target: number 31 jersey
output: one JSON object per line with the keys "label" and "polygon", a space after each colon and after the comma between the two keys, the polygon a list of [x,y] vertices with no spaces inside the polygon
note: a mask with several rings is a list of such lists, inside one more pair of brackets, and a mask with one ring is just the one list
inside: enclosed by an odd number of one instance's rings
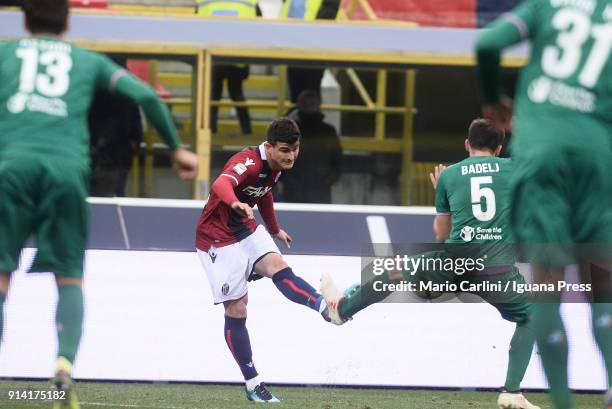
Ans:
{"label": "number 31 jersey", "polygon": [[436,188],[435,202],[437,214],[447,214],[451,216],[452,228],[449,238],[446,243],[466,244],[471,243],[476,252],[488,254],[487,265],[510,265],[514,263],[514,252],[508,243],[514,242],[510,228],[511,181],[512,163],[510,159],[487,156],[466,157],[466,159],[445,169],[441,175]]}
{"label": "number 31 jersey", "polygon": [[89,155],[87,117],[90,104],[96,89],[112,90],[114,85],[126,72],[106,57],[54,39],[35,37],[0,43],[0,155],[20,156],[25,154],[30,158],[39,155],[47,160],[70,161],[85,165],[89,164]]}
{"label": "number 31 jersey", "polygon": [[[522,140],[524,150],[534,149],[528,143],[538,144],[561,143],[585,143],[598,144],[612,133],[612,10],[612,0],[527,0],[500,19],[512,23],[525,39],[531,39],[531,53],[528,65],[522,70],[516,94],[516,135],[532,135],[526,140]],[[556,120],[545,122],[541,120],[542,116]],[[593,135],[602,135],[599,139]]]}

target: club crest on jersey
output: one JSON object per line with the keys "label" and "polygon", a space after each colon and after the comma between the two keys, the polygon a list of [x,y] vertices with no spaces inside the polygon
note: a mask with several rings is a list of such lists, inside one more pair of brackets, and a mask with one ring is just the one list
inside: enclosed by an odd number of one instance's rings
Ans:
{"label": "club crest on jersey", "polygon": [[271,186],[261,187],[257,187],[249,186],[242,190],[246,195],[255,197],[257,198],[262,197],[269,192],[272,188]]}
{"label": "club crest on jersey", "polygon": [[465,242],[469,242],[473,240],[474,236],[474,228],[469,226],[464,226],[461,230],[460,235],[461,239],[465,241]]}
{"label": "club crest on jersey", "polygon": [[247,158],[244,164],[240,163],[234,166],[233,169],[238,175],[242,175],[243,173],[247,171],[248,166],[256,165],[255,164],[255,163],[251,158]]}

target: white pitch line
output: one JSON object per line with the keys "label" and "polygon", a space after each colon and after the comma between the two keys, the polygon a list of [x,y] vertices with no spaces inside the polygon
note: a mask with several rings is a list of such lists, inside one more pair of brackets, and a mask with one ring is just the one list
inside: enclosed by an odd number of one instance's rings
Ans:
{"label": "white pitch line", "polygon": [[393,248],[386,220],[384,216],[375,216],[371,215],[366,217],[369,232],[372,243],[374,247],[374,255],[378,257],[389,257],[393,255]]}
{"label": "white pitch line", "polygon": [[143,408],[166,409],[190,409],[185,407],[167,406],[140,405],[132,404],[120,404],[112,403],[90,402],[78,402],[82,405],[91,406],[105,406],[112,407],[135,408]]}
{"label": "white pitch line", "polygon": [[81,401],[79,405],[88,406],[100,406],[104,407],[106,406],[110,407],[127,408],[138,408],[161,409],[220,409],[216,407],[202,407],[204,408],[196,407],[187,407],[165,406],[146,405],[126,404],[107,403],[95,402],[85,402]]}

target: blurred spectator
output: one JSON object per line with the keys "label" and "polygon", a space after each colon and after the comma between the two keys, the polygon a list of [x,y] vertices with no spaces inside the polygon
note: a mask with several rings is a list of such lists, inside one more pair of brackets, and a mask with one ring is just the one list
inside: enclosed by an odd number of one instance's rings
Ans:
{"label": "blurred spectator", "polygon": [[[247,79],[249,74],[249,66],[245,64],[216,64],[212,67],[211,90],[211,99],[216,102],[222,98],[224,81],[227,80],[229,97],[234,101],[245,101],[243,89],[243,81]],[[242,18],[254,17],[262,15],[257,0],[197,0],[196,13],[202,16],[228,16]],[[237,116],[240,124],[241,130],[243,134],[252,134],[251,123],[248,108],[244,107],[236,107]],[[213,133],[217,133],[217,124],[219,107],[215,106],[211,106],[210,116],[210,126]]]}
{"label": "blurred spectator", "polygon": [[[132,102],[107,92],[97,92],[91,104],[88,118],[90,135],[91,165],[91,178],[90,195],[101,197],[124,197],[127,179],[133,156],[137,151],[142,140],[143,132],[142,121],[138,105]],[[125,66],[126,60],[119,61],[115,60],[118,64]]]}
{"label": "blurred spectator", "polygon": [[300,147],[299,159],[295,163],[293,168],[284,174],[283,185],[284,189],[283,194],[284,200],[288,202],[309,203],[331,203],[331,187],[340,178],[342,161],[342,150],[339,137],[335,128],[324,121],[324,116],[320,109],[321,101],[319,94],[312,90],[306,90],[301,93],[298,99],[297,108],[289,116],[297,122],[302,135]]}
{"label": "blurred spectator", "polygon": [[[283,0],[284,3],[279,17],[284,18],[294,18],[308,21],[318,19],[328,19],[335,20],[340,6],[340,0]],[[303,90],[313,90],[320,94],[321,82],[324,73],[324,69],[318,68],[309,68],[289,67],[287,71],[289,87],[291,101],[295,103]]]}

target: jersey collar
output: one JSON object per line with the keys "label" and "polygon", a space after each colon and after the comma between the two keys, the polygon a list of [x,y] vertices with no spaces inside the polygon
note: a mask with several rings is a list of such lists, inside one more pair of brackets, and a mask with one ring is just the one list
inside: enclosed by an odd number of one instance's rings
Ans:
{"label": "jersey collar", "polygon": [[263,161],[267,161],[267,159],[265,149],[265,145],[264,147],[265,142],[262,142],[258,147],[259,152],[260,156]]}

